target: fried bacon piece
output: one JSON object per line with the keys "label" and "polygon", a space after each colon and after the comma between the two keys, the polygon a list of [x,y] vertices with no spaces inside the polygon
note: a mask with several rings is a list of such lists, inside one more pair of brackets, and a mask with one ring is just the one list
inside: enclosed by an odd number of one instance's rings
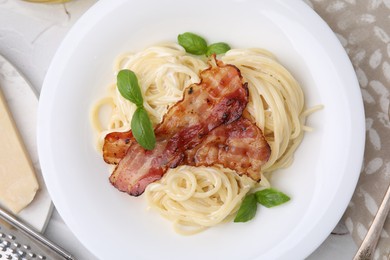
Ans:
{"label": "fried bacon piece", "polygon": [[185,152],[185,159],[182,163],[183,165],[200,166],[210,166],[216,164],[220,164],[235,171],[240,175],[244,174],[256,181],[260,181],[261,176],[260,173],[261,166],[269,159],[271,152],[270,147],[265,139],[261,130],[253,123],[248,119],[242,117],[230,124],[218,127],[211,131],[205,139],[196,147]]}
{"label": "fried bacon piece", "polygon": [[147,185],[161,178],[169,167],[173,168],[178,166],[183,161],[186,151],[195,147],[202,142],[209,132],[222,124],[229,124],[238,119],[241,115],[248,102],[248,92],[247,85],[243,84],[241,75],[238,69],[232,65],[226,65],[217,60],[211,67],[200,73],[201,83],[190,85],[184,92],[183,99],[170,108],[160,124],[155,127],[156,145],[152,151],[144,150],[132,137],[128,140],[131,144],[125,155],[120,161],[110,177],[111,183],[119,190],[137,196],[143,193]]}
{"label": "fried bacon piece", "polygon": [[104,142],[103,149],[103,158],[106,163],[113,164],[118,164],[121,159],[125,156],[128,149],[132,144],[136,142],[133,136],[132,131],[129,131],[125,132],[112,132],[106,135]]}
{"label": "fried bacon piece", "polygon": [[[201,166],[209,166],[219,164],[236,171],[240,175],[247,175],[256,181],[260,181],[260,170],[262,165],[268,161],[271,152],[270,147],[266,141],[261,130],[253,123],[248,119],[242,117],[237,120],[229,124],[220,126],[211,131],[203,140],[200,144],[193,148],[186,151],[184,158],[180,164],[182,165]],[[107,135],[105,140],[104,149],[104,158],[106,162],[113,164],[120,161],[125,156],[127,149],[131,146],[131,142],[127,141],[132,137],[131,131],[123,133],[114,132]]]}

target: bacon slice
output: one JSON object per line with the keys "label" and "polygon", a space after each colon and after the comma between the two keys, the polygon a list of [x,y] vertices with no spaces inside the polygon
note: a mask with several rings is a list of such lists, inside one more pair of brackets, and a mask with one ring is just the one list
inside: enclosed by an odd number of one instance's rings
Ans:
{"label": "bacon slice", "polygon": [[120,161],[110,177],[110,181],[116,188],[129,194],[135,196],[142,194],[148,184],[161,178],[169,167],[173,168],[178,166],[183,160],[185,155],[185,151],[193,148],[200,144],[210,131],[223,124],[228,124],[238,119],[241,115],[248,102],[248,92],[247,85],[243,84],[241,75],[238,69],[232,65],[224,65],[221,61],[217,61],[214,65],[200,73],[201,82],[198,84],[192,84],[184,92],[183,99],[170,108],[160,124],[156,126],[155,130],[156,140],[156,147],[151,151],[144,150],[138,143],[133,142],[133,136],[128,141],[132,143],[128,149],[125,156]]}
{"label": "bacon slice", "polygon": [[[193,148],[185,151],[184,158],[180,164],[182,165],[201,166],[211,166],[217,164],[223,165],[225,168],[229,168],[235,171],[240,175],[247,175],[256,181],[260,181],[260,171],[263,164],[268,161],[271,152],[269,144],[267,143],[261,130],[253,123],[248,119],[242,117],[237,120],[229,124],[220,126],[211,131],[203,140],[200,144]],[[115,132],[107,135],[105,143],[105,161],[114,164],[125,156],[127,149],[131,146],[131,142],[126,142],[132,136],[131,131],[123,133]]]}
{"label": "bacon slice", "polygon": [[247,175],[256,181],[260,181],[261,176],[260,171],[262,165],[269,160],[271,152],[270,147],[265,139],[261,130],[253,123],[249,120],[243,117],[230,124],[221,126],[211,131],[205,139],[196,147],[185,152],[185,159],[182,163],[183,165],[200,166],[210,166],[216,164],[220,164],[235,171],[240,175]]}
{"label": "bacon slice", "polygon": [[132,144],[136,143],[131,130],[126,132],[112,132],[106,135],[104,142],[103,149],[103,157],[105,162],[111,164],[118,164],[121,159],[125,156],[128,149]]}

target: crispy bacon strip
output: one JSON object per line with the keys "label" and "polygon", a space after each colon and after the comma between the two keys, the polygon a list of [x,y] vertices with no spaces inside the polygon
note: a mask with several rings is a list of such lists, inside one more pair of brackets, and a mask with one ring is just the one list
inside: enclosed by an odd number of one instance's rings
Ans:
{"label": "crispy bacon strip", "polygon": [[[142,194],[148,184],[161,178],[169,167],[173,168],[178,166],[183,160],[185,155],[185,151],[193,148],[200,144],[208,133],[222,124],[228,124],[238,119],[241,115],[248,101],[248,92],[247,85],[243,84],[241,75],[238,69],[232,65],[224,65],[221,61],[216,61],[216,64],[205,70],[200,73],[201,82],[198,84],[192,84],[185,90],[183,99],[170,108],[160,124],[155,128],[156,142],[156,147],[151,151],[146,151],[136,142],[131,144],[127,151],[125,156],[119,162],[116,168],[110,177],[110,181],[116,188],[129,194],[135,196]],[[133,143],[133,137],[128,141]]]}
{"label": "crispy bacon strip", "polygon": [[125,132],[112,132],[106,135],[104,142],[103,149],[103,157],[105,162],[111,164],[118,164],[121,159],[125,156],[128,149],[132,144],[136,142],[133,136],[132,131],[129,131]]}
{"label": "crispy bacon strip", "polygon": [[247,175],[256,181],[260,181],[261,176],[260,171],[262,165],[267,162],[271,153],[270,147],[265,139],[261,130],[253,123],[249,120],[243,117],[230,124],[221,126],[211,131],[207,137],[196,147],[185,152],[185,159],[182,164],[194,166],[210,166],[216,164],[220,164],[227,168],[234,170],[240,175]]}
{"label": "crispy bacon strip", "polygon": [[[209,166],[217,164],[223,165],[225,168],[229,168],[241,175],[247,175],[256,181],[260,181],[260,170],[262,165],[268,161],[271,152],[270,147],[266,141],[261,130],[256,125],[246,118],[242,117],[230,124],[220,126],[211,131],[203,140],[199,145],[189,150],[185,151],[185,155],[181,165],[202,166]],[[131,146],[131,142],[125,142],[132,136],[131,131],[123,133],[112,133],[107,136],[105,142],[105,160],[112,164],[122,159],[126,153],[127,149]]]}

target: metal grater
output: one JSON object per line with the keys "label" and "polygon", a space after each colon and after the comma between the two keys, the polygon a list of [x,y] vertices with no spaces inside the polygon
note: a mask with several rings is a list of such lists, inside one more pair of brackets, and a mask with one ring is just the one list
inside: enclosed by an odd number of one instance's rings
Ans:
{"label": "metal grater", "polygon": [[0,259],[24,260],[31,259],[42,260],[57,259],[50,256],[48,256],[47,252],[43,251],[41,246],[36,244],[24,234],[18,230],[12,227],[7,228],[7,224],[0,224]]}
{"label": "metal grater", "polygon": [[74,260],[76,259],[74,257],[62,248],[46,238],[42,235],[26,224],[20,221],[10,213],[0,207],[0,260],[5,259],[25,260],[30,259],[45,260],[43,259],[54,260],[61,259]]}

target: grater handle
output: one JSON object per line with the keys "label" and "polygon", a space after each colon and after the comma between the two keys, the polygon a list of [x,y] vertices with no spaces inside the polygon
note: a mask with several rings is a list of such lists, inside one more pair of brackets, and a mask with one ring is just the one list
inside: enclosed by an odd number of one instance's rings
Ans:
{"label": "grater handle", "polygon": [[31,238],[37,241],[41,244],[45,246],[50,249],[58,255],[65,259],[70,260],[75,260],[75,259],[71,254],[67,252],[62,248],[46,238],[44,236],[37,232],[33,229],[20,221],[15,217],[2,208],[0,206],[0,218],[4,219],[6,222],[18,229],[27,235]]}

